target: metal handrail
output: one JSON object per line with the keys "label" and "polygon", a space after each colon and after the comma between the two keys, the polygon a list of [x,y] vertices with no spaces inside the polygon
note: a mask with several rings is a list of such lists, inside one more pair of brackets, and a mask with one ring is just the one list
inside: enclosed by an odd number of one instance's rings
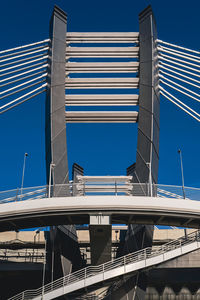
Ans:
{"label": "metal handrail", "polygon": [[9,298],[9,300],[29,300],[34,298],[43,294],[44,295],[59,288],[68,286],[78,281],[85,280],[90,277],[110,271],[119,267],[126,267],[126,265],[149,259],[150,258],[157,256],[182,247],[190,244],[196,241],[200,241],[200,231],[198,230],[176,240],[167,243],[154,250],[150,247],[128,254],[124,256],[105,263],[97,266],[89,266],[85,268],[65,276],[45,285],[45,286],[39,288],[35,290],[27,290],[13,297]]}
{"label": "metal handrail", "polygon": [[[110,195],[114,195],[118,196],[122,195],[131,196],[151,196],[149,192],[149,183],[142,183],[120,182],[114,181],[107,183],[108,182],[73,183],[57,185],[53,185],[49,188],[48,186],[32,187],[23,189],[23,193],[19,193],[19,189],[8,190],[0,192],[0,204],[12,202],[32,200],[43,198],[48,198],[48,190],[50,189],[51,193],[50,194],[51,197],[61,196],[64,197],[79,196]],[[182,192],[182,186],[177,186],[156,184],[152,184],[152,196],[157,197],[155,196],[166,198],[174,198],[184,200],[184,198]],[[186,187],[184,188],[186,196],[185,200],[200,200],[200,188]]]}
{"label": "metal handrail", "polygon": [[16,250],[4,249],[0,249],[0,260],[7,261],[11,261],[16,260],[14,261],[19,261],[23,260],[25,262],[36,262],[41,261],[43,262],[45,257],[44,252],[43,250],[39,249],[34,249]]}

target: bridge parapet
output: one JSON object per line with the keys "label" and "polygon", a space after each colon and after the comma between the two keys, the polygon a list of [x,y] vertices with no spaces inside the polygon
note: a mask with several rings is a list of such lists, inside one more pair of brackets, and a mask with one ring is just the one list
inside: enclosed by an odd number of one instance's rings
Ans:
{"label": "bridge parapet", "polygon": [[122,196],[151,197],[152,189],[155,197],[162,198],[168,198],[184,200],[189,200],[200,201],[200,188],[190,187],[184,187],[185,197],[183,193],[182,186],[155,184],[149,185],[149,183],[134,183],[124,180],[118,180],[114,177],[112,181],[111,177],[109,181],[95,181],[89,182],[85,181],[81,181],[77,183],[72,183],[61,185],[44,186],[24,188],[23,193],[19,193],[19,188],[0,192],[0,204],[11,202],[26,201],[39,200],[37,199],[49,198],[49,189],[51,189],[51,197],[55,197],[55,195],[59,195],[59,191],[62,191],[62,197],[90,196],[89,197],[101,195],[106,196]]}

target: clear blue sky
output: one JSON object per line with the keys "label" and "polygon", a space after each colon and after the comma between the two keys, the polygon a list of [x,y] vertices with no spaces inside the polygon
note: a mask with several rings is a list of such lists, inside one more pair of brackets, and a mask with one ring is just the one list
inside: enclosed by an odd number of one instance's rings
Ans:
{"label": "clear blue sky", "polygon": [[[54,1],[50,0],[9,1],[1,1],[0,19],[1,37],[1,50],[42,40],[48,37],[49,20],[55,3],[68,13],[68,31],[138,31],[138,13],[151,3],[157,21],[158,37],[166,41],[194,49],[200,49],[199,26],[200,1],[172,1],[120,0],[103,0],[99,1],[85,0],[60,0]],[[0,137],[1,141],[0,152],[0,190],[15,188],[21,185],[23,158],[25,152],[29,153],[25,174],[24,187],[46,184],[45,171],[44,115],[44,94],[0,116]],[[67,134],[70,170],[73,162],[77,162],[84,167],[86,174],[91,175],[115,174],[122,175],[126,173],[126,168],[135,161],[137,133],[136,125],[121,124],[109,125],[102,124],[90,125],[75,124],[67,126]],[[186,185],[200,187],[200,179],[199,175],[200,165],[199,155],[200,145],[199,131],[200,124],[163,98],[161,102],[160,151],[159,182],[162,183],[180,185],[181,181],[179,158],[177,152],[178,148],[182,149]]]}

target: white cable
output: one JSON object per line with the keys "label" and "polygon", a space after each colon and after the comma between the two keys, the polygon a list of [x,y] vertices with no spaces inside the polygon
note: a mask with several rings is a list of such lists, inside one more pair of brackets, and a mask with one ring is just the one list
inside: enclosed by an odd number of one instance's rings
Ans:
{"label": "white cable", "polygon": [[49,49],[49,47],[45,47],[45,48],[34,51],[27,53],[19,55],[12,57],[7,58],[2,60],[0,60],[0,63],[11,60],[14,60],[20,57],[23,57],[31,55],[39,52],[44,51]]}
{"label": "white cable", "polygon": [[160,47],[163,49],[164,49],[174,52],[174,56],[175,54],[176,53],[183,54],[183,55],[195,58],[199,60],[200,60],[200,56],[193,55],[188,53],[177,50],[170,48],[160,45],[157,46]]}
{"label": "white cable", "polygon": [[170,101],[180,108],[195,119],[200,122],[200,119],[195,116],[188,111],[180,105],[171,99],[166,95],[162,92],[164,91],[160,91],[161,94]]}
{"label": "white cable", "polygon": [[[21,76],[26,74],[31,73],[42,68],[45,68],[49,65],[47,64],[41,66],[30,70],[19,74],[13,75],[15,76],[8,77],[4,79],[0,80],[0,82],[2,82],[10,80]],[[46,70],[42,71],[43,72]],[[31,75],[32,76],[35,74]],[[1,84],[0,86],[2,86]]]}
{"label": "white cable", "polygon": [[178,70],[187,74],[189,74],[196,77],[200,78],[200,75],[194,73],[187,70],[182,69],[178,67],[165,63],[162,61],[160,61],[159,64],[159,66],[162,65],[172,68],[176,70]]}
{"label": "white cable", "polygon": [[13,87],[3,91],[4,92],[0,92],[0,94],[4,94],[10,91],[18,88],[34,81],[47,76],[47,73],[46,73],[42,75],[41,75],[30,80],[22,83],[18,85],[16,85]]}
{"label": "white cable", "polygon": [[[158,67],[173,73],[183,77],[191,80],[195,82],[200,84],[200,81],[188,76],[175,71],[171,69],[167,68],[164,66],[163,67],[163,62],[162,64],[158,64]],[[188,72],[189,74],[194,75],[196,74],[194,74],[190,72]],[[177,69],[182,70],[180,69],[175,67],[175,69]],[[199,77],[200,79],[200,75],[197,75]],[[166,64],[164,63],[164,65],[168,65]]]}
{"label": "white cable", "polygon": [[51,39],[47,39],[37,42],[21,46],[9,49],[8,49],[1,51],[0,50],[0,54],[3,53],[4,53],[17,50],[19,49],[23,49],[24,48],[29,47],[43,43],[49,42],[50,40]]}
{"label": "white cable", "polygon": [[191,67],[187,66],[184,65],[173,61],[169,59],[163,57],[159,55],[158,54],[158,58],[165,61],[172,63],[176,65],[178,65],[184,68],[186,68],[196,72],[200,73],[200,70],[195,69]]}
{"label": "white cable", "polygon": [[[41,62],[39,63],[33,64],[33,65],[18,69],[19,70],[13,70],[9,72],[2,74],[0,74],[0,77],[4,77],[11,74],[16,73],[20,73],[18,72],[23,71],[29,69],[33,67],[40,66],[39,68],[46,67],[49,65],[47,64],[44,65],[43,63],[45,62]],[[31,71],[35,69],[33,69],[26,72],[33,72]],[[19,75],[20,77],[20,74],[16,74]],[[3,81],[2,79],[1,81]]]}
{"label": "white cable", "polygon": [[40,89],[44,87],[46,87],[47,83],[46,83],[41,86],[29,92],[24,95],[21,96],[14,100],[13,100],[10,102],[0,107],[0,110],[4,108],[5,107],[9,106],[9,105],[18,101],[29,95],[33,94],[34,92],[39,90]]}
{"label": "white cable", "polygon": [[44,56],[41,56],[43,57],[30,61],[28,61],[28,62],[17,65],[7,68],[6,68],[2,70],[0,70],[0,72],[6,71],[11,69],[19,67],[25,65],[30,64],[36,61],[42,60],[48,58],[48,55]]}
{"label": "white cable", "polygon": [[29,100],[42,93],[47,90],[46,89],[46,88],[42,90],[33,95],[32,95],[26,99],[25,99],[21,101],[16,104],[15,104],[8,108],[3,110],[4,111],[0,111],[0,114],[2,114],[11,109]]}
{"label": "white cable", "polygon": [[9,97],[15,94],[23,91],[27,89],[31,89],[30,88],[44,82],[46,82],[46,79],[44,79],[42,80],[37,82],[29,85],[17,90],[5,95],[0,98],[1,99],[5,99],[3,98]]}
{"label": "white cable", "polygon": [[[173,75],[169,73],[162,70],[159,71],[166,75],[176,79],[180,81],[184,82],[198,88],[200,88],[200,85],[198,85],[195,84],[183,79]],[[200,84],[200,82],[198,83]]]}
{"label": "white cable", "polygon": [[17,63],[19,63],[27,61],[38,58],[43,57],[45,55],[49,55],[46,53],[43,53],[29,57],[24,58],[19,60],[10,62],[2,65],[0,66],[1,68],[16,64]]}
{"label": "white cable", "polygon": [[40,49],[42,49],[48,46],[46,45],[42,45],[42,46],[31,48],[33,49],[24,50],[8,54],[1,56],[0,55],[0,59],[7,57],[9,57],[20,54],[29,52],[35,50]]}
{"label": "white cable", "polygon": [[166,85],[174,89],[187,96],[199,102],[200,102],[200,100],[195,97],[194,97],[191,95],[173,86],[169,84],[161,79],[160,78],[160,82],[161,82]]}
{"label": "white cable", "polygon": [[181,49],[188,51],[193,53],[200,54],[200,51],[198,51],[187,48],[180,46],[170,43],[157,39],[157,42],[159,42],[169,46],[171,46]]}
{"label": "white cable", "polygon": [[[199,63],[200,63],[200,58],[198,59],[196,59],[189,57],[186,56],[181,54],[172,52],[173,51],[166,50],[161,47],[157,47],[157,48],[159,51],[171,54],[175,56],[181,57],[186,59],[189,60]],[[160,54],[163,55],[165,54]]]}
{"label": "white cable", "polygon": [[192,90],[189,89],[173,81],[166,77],[161,74],[158,75],[165,80],[169,81],[170,83],[174,84],[179,87],[193,94],[198,97],[200,97],[200,94],[197,93],[192,91]]}
{"label": "white cable", "polygon": [[182,63],[186,63],[186,64],[200,68],[200,65],[199,65],[192,63],[189,62],[181,59],[179,59],[175,57],[164,54],[161,54],[161,57],[163,57],[171,59]]}
{"label": "white cable", "polygon": [[0,87],[4,87],[20,81],[22,81],[26,79],[31,78],[37,75],[39,75],[45,72],[45,70],[43,71],[37,72],[33,74],[26,76],[25,76],[21,78],[16,79],[10,82],[5,83],[1,85],[0,86]]}
{"label": "white cable", "polygon": [[184,106],[199,117],[200,117],[200,114],[198,113],[187,105],[185,104],[170,93],[167,91],[161,86],[159,86],[160,90],[161,90],[166,93],[171,97],[182,105]]}

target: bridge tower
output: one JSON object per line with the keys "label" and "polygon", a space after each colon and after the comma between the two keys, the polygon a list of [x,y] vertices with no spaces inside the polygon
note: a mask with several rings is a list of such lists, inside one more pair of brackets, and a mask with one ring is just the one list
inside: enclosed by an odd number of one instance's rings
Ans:
{"label": "bridge tower", "polygon": [[[139,33],[72,33],[66,32],[67,16],[59,7],[55,6],[50,23],[50,38],[48,80],[46,102],[46,162],[47,184],[58,185],[69,183],[69,176],[66,131],[66,123],[85,122],[124,123],[122,122],[138,123],[137,151],[136,162],[127,169],[127,175],[132,177],[132,183],[157,183],[159,154],[159,97],[156,41],[157,36],[155,19],[150,5],[139,14]],[[51,228],[51,246],[54,257],[50,258],[52,263],[56,262],[57,267],[54,271],[52,279],[57,278],[81,267],[82,263],[77,241],[75,226],[65,225]],[[90,216],[91,255],[93,264],[99,264],[111,259],[111,218],[98,212],[98,215]],[[150,245],[152,240],[153,226],[130,225],[123,244],[117,253],[120,256]],[[126,299],[130,297],[134,299],[144,299],[146,285],[144,276],[139,275],[132,277],[123,284],[118,291],[113,293],[112,299]],[[89,105],[94,107],[109,106],[139,106],[139,112],[135,111],[66,111],[65,106],[71,106],[78,105],[84,107]],[[96,88],[106,91],[109,87],[112,91],[116,88],[125,89],[129,88],[134,89],[135,93],[130,95],[124,94],[84,94],[70,95],[65,89],[75,89],[90,90]],[[127,73],[134,73],[133,77],[111,78],[74,78],[66,77],[72,73]],[[70,62],[70,58],[78,57],[107,58],[130,58],[129,62],[94,63]],[[124,43],[125,47],[96,47],[95,43],[109,43],[113,44]],[[77,175],[83,176],[83,170],[75,164],[74,169],[74,181],[78,180]],[[53,190],[53,196],[62,196],[67,192],[60,187]],[[89,51],[87,47],[81,47],[86,43],[92,43]],[[81,43],[80,47],[73,47],[73,43]],[[147,193],[156,194],[150,188]],[[131,47],[125,46],[131,42]]]}

